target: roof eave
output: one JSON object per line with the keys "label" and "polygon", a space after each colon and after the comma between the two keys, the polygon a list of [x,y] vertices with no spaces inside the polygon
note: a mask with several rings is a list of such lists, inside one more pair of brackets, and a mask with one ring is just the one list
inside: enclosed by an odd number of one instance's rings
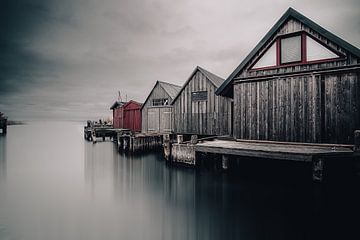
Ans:
{"label": "roof eave", "polygon": [[276,31],[290,16],[298,20],[304,24],[312,28],[316,31],[321,35],[337,44],[357,57],[360,58],[360,50],[349,43],[333,34],[322,27],[297,11],[290,7],[274,25],[255,47],[246,57],[240,64],[230,75],[225,81],[215,92],[216,95],[227,95],[231,90],[229,85],[237,74],[241,72],[245,65],[250,61],[263,45],[269,40],[272,35],[276,33]]}

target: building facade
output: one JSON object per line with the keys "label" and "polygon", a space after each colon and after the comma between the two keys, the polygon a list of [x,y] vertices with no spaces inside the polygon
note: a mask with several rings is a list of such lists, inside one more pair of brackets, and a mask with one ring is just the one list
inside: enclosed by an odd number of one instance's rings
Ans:
{"label": "building facade", "polygon": [[268,140],[298,142],[323,143],[353,143],[354,130],[360,129],[360,50],[331,33],[298,12],[290,8],[280,19],[228,78],[216,92],[221,96],[232,97],[234,101],[233,136],[238,139]]}
{"label": "building facade", "polygon": [[173,111],[172,113],[173,108],[170,104],[179,91],[180,91],[181,87],[176,85],[164,82],[157,81],[155,85],[142,106],[141,110],[142,118],[142,133],[160,133],[158,134],[166,133],[172,133],[174,124]]}
{"label": "building facade", "polygon": [[196,67],[171,104],[174,108],[174,132],[180,134],[213,135],[227,135],[231,134],[231,113],[232,109],[231,104],[232,100],[227,97],[219,96],[215,95],[215,91],[225,80],[208,71],[200,67]]}

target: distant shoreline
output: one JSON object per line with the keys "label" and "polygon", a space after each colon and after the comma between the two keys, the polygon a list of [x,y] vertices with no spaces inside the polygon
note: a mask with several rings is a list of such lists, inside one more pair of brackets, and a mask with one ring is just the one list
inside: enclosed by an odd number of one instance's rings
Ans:
{"label": "distant shoreline", "polygon": [[21,121],[17,121],[9,120],[7,121],[7,125],[10,125],[8,126],[13,125],[26,125],[26,123]]}

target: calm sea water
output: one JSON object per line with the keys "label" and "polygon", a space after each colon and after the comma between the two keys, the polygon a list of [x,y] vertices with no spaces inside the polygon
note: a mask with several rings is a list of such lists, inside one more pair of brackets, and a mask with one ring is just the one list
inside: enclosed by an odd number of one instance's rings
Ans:
{"label": "calm sea water", "polygon": [[360,225],[360,208],[359,185],[355,182],[341,182],[330,185],[320,185],[302,181],[248,178],[218,172],[170,166],[164,162],[159,154],[146,154],[139,156],[126,156],[118,153],[113,143],[109,142],[90,143],[83,139],[82,125],[77,123],[61,122],[36,122],[20,126],[10,126],[6,136],[0,136],[0,239],[49,240],[90,239],[148,239],[152,240],[205,239],[359,239]]}

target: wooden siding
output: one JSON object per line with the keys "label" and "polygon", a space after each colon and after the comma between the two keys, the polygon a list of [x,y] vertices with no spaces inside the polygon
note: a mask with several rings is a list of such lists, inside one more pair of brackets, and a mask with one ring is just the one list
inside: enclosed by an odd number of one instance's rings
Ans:
{"label": "wooden siding", "polygon": [[121,106],[119,107],[117,107],[113,109],[113,127],[116,128],[123,128],[123,107]]}
{"label": "wooden siding", "polygon": [[234,117],[234,137],[244,139],[267,140],[299,142],[330,143],[353,143],[353,137],[355,129],[360,129],[360,85],[359,72],[353,72],[351,73],[345,73],[314,75],[310,74],[299,76],[295,76],[271,78],[260,81],[240,82],[235,83],[234,88]]}
{"label": "wooden siding", "polygon": [[[331,42],[307,26],[296,20],[291,18],[287,21],[267,43],[263,45],[261,49],[255,55],[246,65],[243,71],[238,74],[235,78],[241,78],[263,76],[269,75],[303,71],[306,70],[317,70],[327,68],[343,66],[348,65],[359,64],[359,59],[352,54],[343,49],[339,46]],[[274,40],[279,36],[283,35],[297,32],[301,32],[301,31],[305,32],[309,35],[316,39],[324,45],[344,55],[346,57],[341,60],[327,62],[315,63],[304,64],[293,66],[272,68],[272,69],[253,70],[249,69],[257,60]]]}
{"label": "wooden siding", "polygon": [[141,130],[141,124],[142,120],[141,118],[141,114],[140,107],[141,109],[141,104],[138,103],[133,101],[131,101],[123,106],[124,111],[123,109],[123,128],[128,129],[134,132],[140,132]]}
{"label": "wooden siding", "polygon": [[[318,143],[353,143],[353,137],[355,129],[360,129],[360,97],[359,60],[356,56],[325,38],[315,31],[295,19],[289,18],[276,32],[260,49],[254,56],[235,77],[234,86],[234,137],[242,139],[265,140]],[[316,39],[326,46],[342,54],[345,58],[325,62],[300,64],[292,66],[282,66],[269,69],[249,69],[258,58],[277,37],[296,32],[304,32]]]}
{"label": "wooden siding", "polygon": [[144,105],[141,112],[142,116],[142,132],[147,133],[171,133],[173,130],[172,106],[168,105],[164,106],[152,106],[153,99],[168,98],[169,105],[172,100],[166,91],[158,83],[150,94],[150,95]]}
{"label": "wooden siding", "polygon": [[[231,99],[224,97],[216,96],[215,94],[216,88],[206,76],[199,71],[197,71],[188,83],[183,89],[179,96],[173,104],[174,108],[174,132],[184,134],[213,135],[227,135],[231,133]],[[207,101],[192,101],[192,92],[197,92],[200,91],[207,91]]]}

